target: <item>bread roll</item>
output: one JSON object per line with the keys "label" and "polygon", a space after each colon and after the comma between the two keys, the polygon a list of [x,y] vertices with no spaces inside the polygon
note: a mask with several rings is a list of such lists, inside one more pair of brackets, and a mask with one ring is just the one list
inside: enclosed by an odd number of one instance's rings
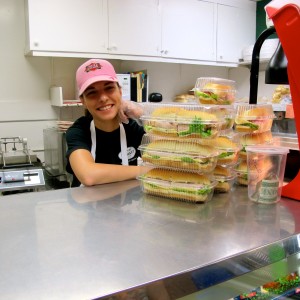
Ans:
{"label": "bread roll", "polygon": [[175,140],[155,140],[147,145],[143,150],[141,156],[143,161],[153,164],[157,166],[161,166],[179,169],[183,169],[192,170],[199,172],[211,172],[214,168],[216,164],[218,154],[213,147],[209,146],[202,145],[196,142],[191,142]]}
{"label": "bread roll", "polygon": [[220,152],[218,158],[218,162],[216,162],[220,165],[227,165],[232,164],[236,162],[238,158],[238,154],[241,147],[236,143],[234,142],[229,138],[224,136],[221,136],[216,138],[211,141],[211,145],[213,146]]}
{"label": "bread roll", "polygon": [[240,139],[240,143],[242,146],[242,148],[240,152],[239,153],[239,157],[243,159],[246,159],[247,157],[246,146],[261,144],[268,144],[272,142],[273,140],[273,136],[271,131],[265,131],[267,132],[263,132],[252,134],[246,134],[241,136]]}
{"label": "bread roll", "polygon": [[155,109],[152,113],[151,117],[144,122],[144,128],[147,133],[156,134],[161,136],[172,137],[204,138],[211,138],[217,135],[218,132],[222,125],[222,122],[217,119],[216,115],[203,111],[189,110],[178,107],[163,107]]}
{"label": "bread roll", "polygon": [[153,110],[152,114],[150,115],[154,118],[165,118],[169,119],[176,120],[176,118],[179,112],[184,109],[180,107],[166,106],[168,107],[159,107]]}
{"label": "bread roll", "polygon": [[235,121],[235,127],[236,131],[246,133],[258,132],[262,132],[270,130],[272,125],[273,119],[273,117],[268,109],[264,107],[257,107],[252,109],[246,110],[242,113],[236,116]]}
{"label": "bread roll", "polygon": [[192,120],[197,119],[205,121],[218,121],[218,119],[215,114],[213,114],[205,111],[189,110],[183,109],[177,112],[177,120]]}
{"label": "bread roll", "polygon": [[232,175],[232,174],[229,168],[227,168],[220,166],[216,166],[213,172],[213,173],[215,176],[226,177],[231,177]]}
{"label": "bread roll", "polygon": [[237,183],[241,185],[247,186],[248,184],[248,170],[247,161],[241,161],[238,165],[236,169],[237,173]]}
{"label": "bread roll", "polygon": [[215,179],[217,182],[217,184],[214,191],[216,193],[226,193],[230,191],[231,186],[231,182],[234,178],[234,177],[230,169],[228,168],[222,167],[220,166],[216,166],[213,172]]}
{"label": "bread roll", "polygon": [[171,170],[157,168],[151,170],[144,175],[142,177],[144,192],[149,194],[154,195],[172,198],[184,201],[189,201],[197,203],[204,202],[208,200],[212,195],[214,186],[211,181],[207,176],[196,173],[175,171]]}
{"label": "bread roll", "polygon": [[199,98],[199,102],[203,104],[216,104],[220,105],[225,104],[225,105],[232,104],[234,100],[234,98],[235,90],[231,87],[233,86],[219,84],[215,83],[207,83],[202,89],[201,91],[197,91],[196,94]]}
{"label": "bread roll", "polygon": [[216,186],[215,187],[214,192],[217,193],[227,193],[229,192],[231,187],[229,183],[226,181],[221,181],[217,180],[218,182]]}

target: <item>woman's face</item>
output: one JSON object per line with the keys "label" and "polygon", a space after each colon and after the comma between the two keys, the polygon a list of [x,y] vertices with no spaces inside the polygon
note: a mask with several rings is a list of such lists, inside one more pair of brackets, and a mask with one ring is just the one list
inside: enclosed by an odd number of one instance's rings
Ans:
{"label": "woman's face", "polygon": [[116,120],[118,117],[118,112],[120,108],[121,104],[122,94],[121,89],[116,82],[105,81],[101,81],[92,84],[85,90],[81,97],[81,100],[83,104],[91,114],[96,122],[100,124],[109,121]]}

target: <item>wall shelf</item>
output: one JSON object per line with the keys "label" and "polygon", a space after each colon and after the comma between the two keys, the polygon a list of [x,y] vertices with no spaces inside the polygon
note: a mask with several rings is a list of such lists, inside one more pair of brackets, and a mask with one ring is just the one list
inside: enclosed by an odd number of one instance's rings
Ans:
{"label": "wall shelf", "polygon": [[79,99],[75,100],[67,100],[63,99],[63,96],[62,87],[56,87],[56,86],[50,88],[50,95],[51,105],[54,106],[62,107],[77,106],[82,106],[82,104],[80,100]]}

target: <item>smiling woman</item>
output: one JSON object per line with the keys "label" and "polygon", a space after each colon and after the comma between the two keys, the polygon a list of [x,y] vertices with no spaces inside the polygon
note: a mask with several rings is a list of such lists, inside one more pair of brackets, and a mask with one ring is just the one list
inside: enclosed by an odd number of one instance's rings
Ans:
{"label": "smiling woman", "polygon": [[79,186],[80,184],[88,186],[105,183],[121,181],[135,178],[146,171],[145,167],[137,166],[137,160],[140,155],[138,149],[144,132],[143,127],[139,125],[134,119],[138,119],[142,113],[141,107],[131,101],[127,101],[122,100],[122,90],[118,82],[116,73],[112,65],[108,61],[96,59],[91,59],[79,67],[76,74],[76,78],[79,97],[87,112],[86,116],[81,117],[67,130],[66,137],[68,147],[67,156],[68,162],[67,167],[67,171],[73,174],[73,181],[72,186]]}

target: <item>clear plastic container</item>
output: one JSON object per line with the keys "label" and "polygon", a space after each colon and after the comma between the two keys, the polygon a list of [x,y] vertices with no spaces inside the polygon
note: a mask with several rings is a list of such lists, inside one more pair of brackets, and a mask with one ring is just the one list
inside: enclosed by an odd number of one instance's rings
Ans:
{"label": "clear plastic container", "polygon": [[214,193],[227,193],[231,191],[237,175],[235,171],[231,168],[224,167],[220,166],[216,166],[213,173],[214,177],[214,178],[217,182],[217,184],[215,187]]}
{"label": "clear plastic container", "polygon": [[210,106],[210,112],[216,115],[220,120],[224,120],[225,121],[223,124],[221,128],[222,132],[224,130],[228,130],[233,128],[235,116],[235,109],[233,105],[213,105],[215,106]]}
{"label": "clear plastic container", "polygon": [[239,162],[234,168],[236,172],[237,176],[236,177],[236,184],[243,186],[247,186],[248,184],[248,170],[247,161],[245,160],[243,160]]}
{"label": "clear plastic container", "polygon": [[156,168],[151,170],[145,174],[136,178],[140,181],[143,192],[151,195],[165,197],[182,201],[196,203],[201,203],[206,202],[211,200],[217,182],[208,176],[190,172],[179,171],[164,169]]}
{"label": "clear plastic container", "polygon": [[144,115],[140,118],[143,124],[146,133],[159,135],[164,137],[189,138],[197,138],[208,139],[215,138],[219,133],[225,121],[224,119],[217,116],[214,112],[211,107],[196,105],[192,105],[148,104],[147,105],[143,105]]}
{"label": "clear plastic container", "polygon": [[142,142],[139,148],[141,152],[141,157],[144,163],[149,163],[159,167],[165,167],[174,169],[194,171],[200,173],[211,173],[214,169],[217,163],[219,152],[214,148],[212,146],[202,145],[195,140],[165,139],[159,138],[149,135],[144,135]]}
{"label": "clear plastic container", "polygon": [[197,100],[198,99],[199,103],[204,104],[230,105],[234,103],[236,93],[235,82],[231,80],[219,78],[211,77],[201,77],[197,79],[194,89],[194,93]]}
{"label": "clear plastic container", "polygon": [[217,165],[225,166],[229,166],[234,165],[238,162],[239,153],[242,147],[235,141],[235,137],[229,138],[231,137],[220,136],[213,140],[212,145],[215,149],[219,151],[218,159],[217,161]]}
{"label": "clear plastic container", "polygon": [[284,175],[287,156],[289,149],[285,147],[279,147],[259,145],[246,147],[247,155],[248,177],[248,195],[249,199],[255,202],[266,204],[270,204],[278,202],[281,198],[281,193]]}
{"label": "clear plastic container", "polygon": [[241,150],[239,153],[239,157],[242,159],[246,160],[247,159],[246,146],[259,145],[269,145],[274,142],[273,136],[271,131],[265,131],[267,132],[253,133],[240,135],[239,140],[240,144],[242,145],[242,149]]}
{"label": "clear plastic container", "polygon": [[235,123],[234,127],[236,132],[247,133],[254,133],[263,132],[271,130],[272,124],[275,117],[272,106],[271,104],[237,104],[236,107]]}

